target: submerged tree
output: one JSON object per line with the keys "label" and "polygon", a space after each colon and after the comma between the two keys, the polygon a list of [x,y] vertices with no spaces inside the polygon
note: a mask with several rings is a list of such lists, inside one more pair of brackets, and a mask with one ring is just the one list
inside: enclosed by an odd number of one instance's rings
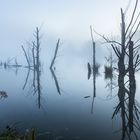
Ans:
{"label": "submerged tree", "polygon": [[60,88],[57,77],[56,76],[55,72],[54,69],[55,71],[54,67],[53,67],[56,59],[59,47],[60,41],[60,39],[57,40],[59,41],[57,41],[55,50],[53,58],[51,62],[50,69],[51,72],[54,79],[56,88],[58,93],[60,94],[58,95],[61,95],[61,91]]}
{"label": "submerged tree", "polygon": [[[92,84],[93,88],[93,93],[92,100],[91,109],[91,113],[93,113],[94,102],[96,97],[96,79],[99,74],[99,69],[100,65],[96,62],[96,46],[95,42],[93,38],[92,26],[90,26],[91,41],[93,49],[92,48],[93,52],[92,50],[93,53],[92,58],[92,64],[88,63],[90,62],[87,63],[88,75],[88,81],[91,77],[92,75],[93,79],[93,84],[92,82],[93,86]],[[86,96],[83,98],[88,98],[91,96]]]}
{"label": "submerged tree", "polygon": [[96,97],[96,84],[95,86],[96,82],[96,78],[99,73],[99,69],[100,65],[96,62],[96,45],[94,39],[93,40],[92,26],[90,26],[91,38],[93,50],[93,57],[92,55],[93,60],[93,64],[91,66],[89,62],[87,65],[88,71],[88,78],[89,80],[92,74],[93,77],[93,97]]}
{"label": "submerged tree", "polygon": [[[30,72],[31,70],[33,75],[33,80],[31,81],[33,81],[31,85],[31,88],[34,90],[32,90],[35,95],[37,92],[38,98],[38,106],[40,109],[41,105],[41,86],[40,81],[41,73],[41,69],[40,54],[40,49],[41,51],[40,44],[40,31],[38,27],[37,27],[34,35],[35,39],[36,40],[32,41],[33,42],[29,44],[31,44],[31,49],[29,46],[28,50],[31,52],[27,53],[27,52],[22,45],[22,49],[23,49],[28,65],[28,71],[25,81],[23,88],[24,90],[26,86],[29,78]],[[30,56],[26,54],[30,54],[32,56]]]}
{"label": "submerged tree", "polygon": [[34,40],[34,41],[27,43],[29,44],[29,48],[28,46],[27,51],[22,44],[22,46],[21,46],[23,51],[28,65],[27,68],[33,69],[32,68],[37,70],[40,71],[40,65],[41,67],[40,58],[40,49],[41,51],[40,44],[40,31],[38,27],[37,26],[34,34],[35,39]]}
{"label": "submerged tree", "polygon": [[[136,71],[135,66],[138,66],[140,61],[139,57],[138,50],[134,51],[134,47],[136,50],[134,43],[134,36],[136,33],[140,25],[140,22],[137,23],[139,15],[139,13],[134,20],[136,13],[135,15],[138,3],[138,0],[136,0],[136,2],[132,15],[131,19],[128,25],[129,26],[126,26],[125,19],[125,15],[122,9],[121,10],[121,17],[122,21],[121,28],[121,45],[118,47],[116,47],[113,43],[112,46],[115,52],[119,59],[118,64],[119,75],[118,80],[119,90],[118,95],[120,102],[120,106],[122,118],[122,127],[125,128],[122,132],[122,139],[125,139],[125,133],[128,134],[127,127],[129,130],[129,134],[134,133],[137,139],[137,137],[134,128],[135,125],[137,129],[138,128],[140,128],[136,126],[134,122],[135,115],[138,116],[139,112],[137,108],[135,110],[135,98],[136,90],[135,73]],[[129,89],[127,90],[125,86],[125,79],[124,79],[127,74],[129,76],[129,80],[127,81],[129,84]],[[127,67],[125,67],[125,58],[126,56],[129,61],[127,65],[129,66]],[[128,117],[126,113],[127,109],[124,108],[128,108]],[[126,107],[125,106],[125,102],[127,102]],[[128,125],[126,125],[126,120],[128,123]],[[133,30],[134,26],[136,28]],[[128,102],[127,99],[127,95],[128,97]],[[120,49],[121,46],[121,51]],[[128,95],[125,94],[127,93]],[[136,56],[136,60],[135,58]]]}
{"label": "submerged tree", "polygon": [[59,47],[60,43],[60,39],[58,39],[55,50],[53,58],[51,62],[50,69],[52,69],[56,59]]}
{"label": "submerged tree", "polygon": [[[140,112],[138,109],[137,104],[135,98],[136,90],[136,86],[135,73],[139,70],[138,66],[140,65],[139,50],[140,44],[138,44],[140,40],[140,39],[136,40],[136,42],[134,38],[138,30],[140,25],[140,21],[139,16],[140,18],[140,11],[137,15],[136,12],[137,8],[138,10],[138,0],[136,0],[135,6],[133,10],[132,15],[127,25],[126,22],[126,18],[125,20],[126,13],[121,8],[121,40],[120,42],[112,40],[110,40],[104,36],[103,36],[99,34],[106,42],[110,43],[118,59],[118,93],[119,103],[116,108],[113,114],[112,119],[119,111],[121,112],[122,124],[122,140],[126,139],[126,133],[128,137],[130,140],[132,131],[135,136],[137,140],[138,139],[134,127],[140,130],[139,124],[135,123],[139,118]],[[128,59],[128,64],[127,62]]]}

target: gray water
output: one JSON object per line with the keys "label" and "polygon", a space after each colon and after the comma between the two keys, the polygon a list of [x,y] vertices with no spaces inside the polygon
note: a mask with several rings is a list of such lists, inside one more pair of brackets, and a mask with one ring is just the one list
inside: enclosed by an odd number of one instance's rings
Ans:
{"label": "gray water", "polygon": [[[99,70],[99,74],[96,78],[96,98],[93,98],[93,83],[92,76],[88,81],[87,76],[87,60],[79,56],[71,58],[71,60],[66,56],[62,56],[57,58],[54,71],[57,78],[61,93],[61,94],[58,93],[53,76],[49,68],[49,64],[44,62],[42,66],[42,71],[40,76],[41,94],[34,93],[33,88],[33,73],[31,70],[28,79],[25,89],[23,89],[28,71],[28,68],[18,68],[18,71],[14,68],[5,69],[1,68],[0,71],[1,82],[0,83],[0,89],[7,92],[8,97],[0,100],[0,108],[1,112],[0,119],[1,123],[0,127],[2,131],[6,125],[17,123],[16,127],[21,129],[23,131],[30,128],[36,128],[38,135],[44,133],[44,138],[46,133],[52,133],[55,137],[62,136],[67,140],[77,139],[84,140],[121,140],[121,117],[120,113],[112,120],[112,115],[115,107],[119,101],[117,95],[117,88],[113,89],[112,94],[110,90],[106,85],[108,84],[109,80],[105,80],[104,75],[104,67],[102,62]],[[139,93],[140,89],[138,85],[140,84],[139,78],[140,74],[137,74],[137,95],[136,99],[139,100]],[[117,74],[115,74],[114,83],[117,84]],[[38,137],[38,139],[43,140],[43,137]],[[139,132],[137,132],[139,139],[140,137]]]}

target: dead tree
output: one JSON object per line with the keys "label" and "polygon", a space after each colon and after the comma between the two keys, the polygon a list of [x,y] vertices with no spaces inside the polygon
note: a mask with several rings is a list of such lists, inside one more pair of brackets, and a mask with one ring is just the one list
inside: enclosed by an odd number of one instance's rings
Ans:
{"label": "dead tree", "polygon": [[95,46],[96,48],[95,43],[93,38],[92,27],[91,25],[90,27],[91,35],[93,50],[93,96],[96,97],[96,83],[95,85],[96,81],[96,71],[99,71],[97,70],[98,68],[96,65],[96,55],[95,57],[96,52],[94,51],[96,50]]}
{"label": "dead tree", "polygon": [[21,46],[25,56],[28,66],[29,69],[31,67],[29,59],[29,56],[28,56],[26,51],[23,46],[24,45]]}
{"label": "dead tree", "polygon": [[133,119],[134,121],[133,116],[134,104],[135,100],[136,86],[135,75],[135,71],[133,61],[134,60],[133,53],[133,45],[134,47],[133,41],[130,40],[129,45],[129,82],[130,80],[129,85],[129,124],[128,122],[129,126],[130,130],[129,128],[130,134],[133,130]]}
{"label": "dead tree", "polygon": [[95,42],[93,38],[92,27],[93,26],[90,26],[91,36],[93,49],[93,73],[94,73],[96,65],[96,55],[95,57],[96,51],[95,53],[96,47],[95,49],[96,45],[95,47]]}
{"label": "dead tree", "polygon": [[40,39],[39,30],[37,26],[35,34],[36,42],[36,46],[35,44],[36,50],[36,68],[39,72],[40,70],[39,71],[40,67]]}
{"label": "dead tree", "polygon": [[56,47],[53,59],[52,60],[50,67],[51,70],[55,62],[55,60],[57,56],[58,48],[59,50],[60,39],[58,39],[56,46]]}
{"label": "dead tree", "polygon": [[35,43],[33,41],[32,46],[33,44],[32,48],[32,52],[33,66],[33,86],[35,89],[35,84],[36,70],[36,65],[35,52]]}
{"label": "dead tree", "polygon": [[56,59],[59,47],[60,41],[60,39],[58,39],[55,50],[53,59],[52,60],[50,67],[50,70],[54,79],[57,91],[59,94],[60,96],[61,94],[61,92],[59,84],[55,73],[53,67],[54,64]]}
{"label": "dead tree", "polygon": [[[122,134],[122,140],[124,140],[126,133],[128,137],[129,137],[128,133],[130,134],[133,132],[137,140],[137,136],[134,129],[134,121],[137,119],[134,119],[134,109],[135,111],[136,109],[135,114],[139,119],[138,114],[139,115],[137,108],[135,109],[135,97],[136,89],[135,72],[139,70],[140,70],[138,67],[140,64],[139,54],[138,49],[140,46],[138,43],[139,43],[140,39],[139,39],[136,41],[134,41],[134,37],[138,30],[140,25],[140,11],[137,16],[136,14],[136,10],[138,9],[138,0],[136,0],[135,6],[133,10],[132,15],[128,24],[128,26],[125,22],[125,14],[121,8],[121,42],[113,41],[99,34],[106,42],[111,43],[111,45],[118,59],[118,89],[118,97],[120,102],[116,108],[113,114],[113,116],[119,112],[119,110],[121,111],[122,123],[122,129],[123,127]],[[129,79],[125,84],[125,76],[127,76],[130,78]],[[129,88],[128,90],[125,86],[127,82],[129,84]],[[125,63],[126,57],[128,60],[128,64]],[[127,130],[127,126],[129,130],[129,133]],[[128,111],[128,117],[127,114],[127,109]],[[128,125],[126,125],[127,123],[128,121]],[[138,128],[137,125],[136,128]]]}
{"label": "dead tree", "polygon": [[41,83],[40,85],[41,70],[40,55],[40,49],[41,51],[40,44],[40,31],[38,27],[37,27],[34,35],[35,37],[35,42],[32,43],[32,51],[33,67],[33,86],[35,90],[33,91],[37,92],[38,96],[38,106],[40,109],[41,105]]}
{"label": "dead tree", "polygon": [[41,47],[40,46],[40,31],[38,27],[37,27],[34,34],[35,39],[30,44],[29,42],[30,46],[28,49],[28,54],[27,52],[24,48],[22,45],[22,47],[26,60],[28,64],[28,69],[29,67],[26,79],[23,87],[24,90],[26,86],[30,75],[30,71],[34,72],[33,73],[33,81],[31,86],[31,90],[32,89],[34,94],[38,93],[37,94],[38,98],[37,97],[38,107],[41,108],[41,69],[40,54]]}

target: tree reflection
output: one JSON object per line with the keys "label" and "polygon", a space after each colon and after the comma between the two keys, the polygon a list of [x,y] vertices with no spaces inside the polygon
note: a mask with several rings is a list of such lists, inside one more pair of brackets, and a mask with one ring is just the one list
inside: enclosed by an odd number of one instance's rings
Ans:
{"label": "tree reflection", "polygon": [[28,67],[25,67],[29,70],[28,71],[25,81],[23,88],[24,90],[26,86],[30,75],[30,72],[32,72],[33,77],[32,81],[30,85],[31,85],[31,89],[33,93],[33,95],[36,95],[37,93],[38,97],[37,99],[38,103],[38,108],[42,107],[41,106],[41,86],[40,81],[41,73],[41,69],[40,54],[40,33],[39,35],[40,31],[38,27],[37,27],[34,35],[35,37],[35,41],[32,42],[32,49],[30,49],[31,53],[29,54],[32,54],[32,60],[28,59],[31,57],[29,56],[28,56],[26,51],[22,45],[22,49],[23,49],[28,65]]}
{"label": "tree reflection", "polygon": [[60,39],[57,40],[59,41],[57,41],[55,50],[53,58],[50,66],[50,70],[52,75],[55,82],[55,84],[57,91],[59,94],[60,96],[61,94],[61,92],[59,84],[57,77],[55,73],[55,69],[54,64],[57,56],[58,50],[59,49]]}
{"label": "tree reflection", "polygon": [[113,66],[116,60],[114,59],[113,58],[112,49],[108,51],[110,51],[110,54],[108,58],[106,56],[105,58],[107,62],[107,63],[104,67],[105,73],[104,71],[105,75],[104,78],[107,82],[106,87],[107,88],[111,91],[110,92],[108,96],[110,98],[112,98],[112,94],[113,90],[116,86],[116,81],[115,83],[116,77]]}
{"label": "tree reflection", "polygon": [[51,67],[50,70],[54,79],[56,88],[58,93],[61,95],[61,93],[59,85],[55,72]]}
{"label": "tree reflection", "polygon": [[99,70],[100,66],[96,61],[96,44],[93,38],[92,26],[90,26],[91,40],[92,45],[93,49],[92,62],[92,64],[88,63],[90,62],[87,63],[88,75],[88,80],[92,77],[93,92],[92,100],[91,107],[91,112],[93,115],[94,100],[95,102],[96,94],[96,79],[98,75],[99,77]]}
{"label": "tree reflection", "polygon": [[[139,30],[140,24],[139,19],[140,15],[139,11],[138,13],[136,12],[138,8],[138,0],[136,0],[135,3],[130,19],[129,21],[128,19],[128,25],[126,22],[126,13],[128,13],[121,8],[121,30],[120,41],[116,40],[111,40],[104,36],[97,33],[100,36],[108,43],[110,43],[116,55],[118,63],[117,62],[118,82],[118,94],[119,103],[115,109],[112,118],[120,111],[121,112],[122,126],[122,140],[126,139],[126,135],[127,135],[129,140],[133,139],[132,138],[132,132],[137,140],[138,140],[136,129],[140,130],[139,124],[136,122],[138,122],[140,113],[138,105],[137,106],[135,98],[136,90],[136,85],[135,74],[140,68],[137,66],[140,66],[139,47],[140,47],[139,40],[140,39],[136,40],[136,34]],[[128,7],[127,11],[129,9],[129,5]]]}

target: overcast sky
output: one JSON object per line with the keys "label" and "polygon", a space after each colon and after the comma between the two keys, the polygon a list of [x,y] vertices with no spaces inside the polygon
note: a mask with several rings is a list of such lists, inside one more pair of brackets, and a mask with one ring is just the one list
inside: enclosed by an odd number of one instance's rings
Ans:
{"label": "overcast sky", "polygon": [[[121,7],[125,9],[127,5],[129,0],[0,0],[0,43],[0,55],[4,54],[3,55],[11,53],[14,55],[20,52],[20,45],[26,41],[32,39],[32,35],[34,30],[36,26],[42,26],[41,31],[43,35],[43,40],[46,40],[46,44],[57,39],[59,37],[62,39],[64,44],[67,42],[74,41],[75,44],[78,44],[79,41],[85,42],[90,39],[90,34],[89,27],[91,24],[95,30],[102,34],[108,34],[113,36],[118,34],[120,29],[120,9]],[[10,52],[7,53],[7,50],[10,50]],[[16,48],[17,52],[14,51]],[[134,0],[131,2],[135,2]]]}

